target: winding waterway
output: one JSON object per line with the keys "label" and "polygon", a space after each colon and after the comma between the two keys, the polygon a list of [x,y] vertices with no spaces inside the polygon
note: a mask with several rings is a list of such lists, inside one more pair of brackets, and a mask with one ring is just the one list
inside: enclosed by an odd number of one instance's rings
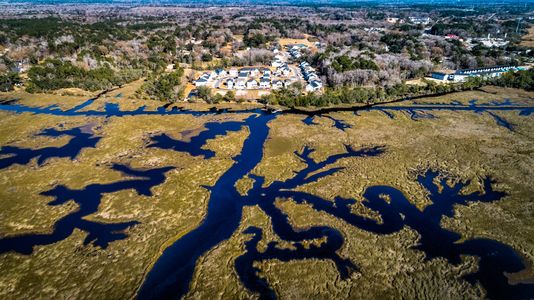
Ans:
{"label": "winding waterway", "polygon": [[[338,250],[343,246],[345,237],[341,232],[331,226],[315,226],[303,229],[292,227],[286,214],[274,203],[279,199],[290,199],[298,204],[306,203],[316,210],[329,214],[353,226],[378,235],[395,233],[407,227],[419,234],[420,238],[412,250],[424,252],[426,259],[444,258],[451,264],[460,264],[462,254],[479,257],[479,268],[463,277],[472,284],[480,283],[491,299],[517,298],[526,299],[534,297],[534,284],[509,284],[505,274],[521,271],[525,266],[519,254],[508,245],[488,239],[463,239],[460,234],[441,227],[442,217],[455,217],[454,205],[467,205],[474,202],[491,202],[500,200],[507,194],[494,189],[491,178],[482,178],[483,191],[466,194],[461,192],[470,182],[455,181],[454,185],[447,184],[449,179],[438,170],[423,170],[416,181],[425,189],[432,204],[420,211],[403,192],[393,187],[381,185],[367,187],[362,195],[363,205],[380,216],[381,221],[355,214],[350,209],[359,199],[336,198],[332,201],[296,189],[341,171],[336,162],[346,159],[371,159],[389,150],[381,145],[359,148],[345,147],[345,151],[316,162],[312,157],[314,149],[306,148],[294,153],[306,166],[290,178],[264,186],[264,178],[251,174],[263,158],[263,147],[269,135],[269,125],[279,114],[257,109],[229,111],[230,113],[249,115],[242,121],[207,122],[204,129],[187,141],[174,139],[165,133],[153,136],[147,147],[188,153],[206,159],[212,159],[216,153],[204,148],[208,140],[245,128],[249,131],[240,154],[234,157],[232,166],[209,188],[210,194],[206,216],[200,225],[165,249],[147,274],[136,295],[140,299],[178,299],[188,292],[195,267],[200,257],[220,243],[228,239],[238,229],[244,206],[257,205],[270,217],[273,230],[280,239],[294,243],[294,249],[282,248],[272,241],[264,251],[259,251],[257,246],[263,235],[262,229],[255,227],[246,228],[244,233],[252,235],[245,245],[246,252],[235,260],[235,269],[244,286],[264,299],[276,299],[276,293],[254,263],[271,259],[286,261],[312,258],[330,260],[335,264],[341,279],[346,279],[358,270],[358,263],[339,255]],[[172,167],[144,170],[136,170],[124,165],[112,165],[111,168],[129,175],[126,179],[106,184],[91,184],[81,189],[73,189],[60,185],[42,194],[53,198],[49,205],[60,205],[71,200],[78,204],[78,209],[56,221],[53,232],[46,234],[27,234],[0,238],[0,253],[12,251],[27,255],[31,254],[34,246],[51,244],[69,237],[76,228],[88,233],[85,242],[104,248],[115,240],[127,238],[126,229],[136,225],[138,221],[110,224],[87,221],[84,217],[97,212],[103,195],[133,188],[140,195],[151,196],[151,188],[163,183]],[[93,148],[98,146],[99,137],[81,128],[65,130],[52,128],[42,131],[42,135],[53,137],[66,135],[72,137],[65,146],[33,149],[4,145],[0,151],[0,169],[17,164],[27,164],[35,157],[40,165],[53,157],[74,159],[83,148]],[[491,114],[497,125],[513,130],[514,126],[495,112],[512,111],[526,117],[534,112],[534,108],[515,105],[509,101],[479,105],[475,101],[468,104],[416,104],[412,106],[372,106],[359,111],[380,111],[392,118],[399,112],[407,113],[414,121],[434,117],[433,111],[466,111]],[[177,115],[184,114],[196,116],[223,113],[228,111],[193,111],[166,106],[150,111],[143,107],[130,111],[123,111],[117,104],[107,103],[103,111],[86,109],[95,100],[89,100],[71,109],[63,110],[55,106],[43,107],[31,107],[12,102],[0,106],[0,110],[13,112],[73,116],[116,117],[142,115]],[[351,125],[321,112],[315,116],[306,116],[302,122],[314,127],[316,117],[325,117],[333,121],[336,128],[346,131]],[[255,181],[245,196],[236,191],[236,182],[246,176]],[[323,239],[324,244],[305,246],[305,241]]]}

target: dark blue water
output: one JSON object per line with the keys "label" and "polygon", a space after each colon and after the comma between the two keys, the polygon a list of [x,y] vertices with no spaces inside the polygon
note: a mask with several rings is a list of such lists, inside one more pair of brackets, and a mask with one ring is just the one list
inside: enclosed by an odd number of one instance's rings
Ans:
{"label": "dark blue water", "polygon": [[229,112],[237,114],[266,113],[266,112],[260,109],[252,109],[234,110],[230,111],[223,109],[212,109],[208,111],[196,111],[179,108],[175,106],[169,110],[166,109],[168,105],[166,105],[159,107],[155,110],[146,110],[146,106],[142,106],[134,110],[121,110],[117,103],[106,103],[104,109],[105,110],[80,110],[87,107],[95,101],[95,99],[89,99],[81,104],[70,109],[63,110],[56,105],[52,105],[45,107],[32,107],[16,103],[0,103],[0,110],[18,113],[30,113],[51,115],[60,116],[76,116],[99,117],[120,117],[127,116],[150,115],[189,115],[198,116],[211,115]]}
{"label": "dark blue water", "polygon": [[83,218],[97,212],[103,196],[120,191],[134,189],[139,195],[152,196],[151,188],[164,182],[166,173],[174,167],[167,167],[155,169],[143,170],[132,169],[124,165],[114,164],[111,169],[119,171],[130,177],[135,177],[135,179],[128,179],[106,184],[90,184],[81,189],[71,189],[63,185],[59,185],[40,194],[54,198],[48,205],[62,205],[69,201],[73,201],[78,205],[77,209],[56,221],[51,233],[35,234],[27,234],[0,238],[0,253],[14,251],[23,254],[32,254],[34,246],[43,245],[49,245],[65,239],[71,235],[74,229],[78,229],[87,233],[84,244],[91,243],[105,249],[109,243],[127,237],[125,230],[139,223],[135,221],[114,223],[104,223],[87,220]]}
{"label": "dark blue water", "polygon": [[351,128],[351,125],[342,120],[335,118],[331,116],[326,116],[326,117],[334,122],[334,127],[340,130],[344,131],[349,128]]}
{"label": "dark blue water", "polygon": [[[16,103],[17,99],[13,100],[0,103],[0,110],[22,113],[26,112],[40,114],[47,114],[59,116],[76,116],[115,117],[145,115],[180,115],[184,114],[196,116],[208,115],[225,113],[229,112],[239,114],[246,113],[244,114],[257,113],[264,114],[269,112],[258,109],[229,110],[213,108],[208,111],[194,111],[181,108],[174,106],[169,110],[170,104],[166,104],[154,110],[147,110],[144,105],[132,111],[121,110],[118,104],[114,103],[107,103],[103,111],[97,110],[81,110],[93,103],[96,99],[90,99],[79,105],[67,110],[60,109],[57,105],[53,105],[46,107],[31,107]],[[534,113],[534,107],[530,106],[521,106],[514,103],[509,99],[502,101],[493,101],[486,104],[478,104],[478,100],[472,99],[467,106],[455,100],[450,103],[419,103],[414,101],[415,105],[409,106],[377,105],[362,110],[370,111],[375,110],[383,113],[390,118],[394,118],[393,112],[399,111],[407,113],[414,120],[418,120],[428,118],[434,118],[430,111],[469,111],[479,113],[501,111],[517,111],[519,116],[529,116]],[[320,115],[330,119],[334,122],[334,126],[339,129],[344,131],[351,126],[343,121],[332,117],[328,115]],[[502,117],[495,118],[493,114],[493,117],[498,125],[513,131],[513,126],[508,126],[509,122]],[[302,121],[308,125],[316,125],[313,115],[310,115]],[[359,108],[355,108],[356,112]]]}
{"label": "dark blue water", "polygon": [[57,137],[64,136],[68,136],[72,137],[66,145],[58,147],[46,147],[37,149],[25,148],[13,146],[2,146],[0,149],[0,155],[7,157],[0,158],[0,169],[6,168],[12,165],[17,164],[23,165],[29,163],[32,159],[37,158],[37,162],[40,166],[49,159],[54,157],[59,158],[70,158],[71,160],[77,157],[82,149],[87,148],[95,148],[101,137],[94,137],[91,131],[83,130],[83,128],[76,128],[65,130],[51,128],[45,130],[38,134],[40,136]]}
{"label": "dark blue water", "polygon": [[509,130],[514,132],[514,126],[504,118],[495,114],[494,112],[504,111],[511,111],[518,112],[518,116],[530,116],[534,111],[534,107],[526,106],[521,106],[513,102],[509,99],[505,99],[504,101],[492,101],[486,104],[478,104],[478,100],[474,99],[468,102],[468,106],[457,101],[453,101],[445,104],[441,103],[422,103],[414,102],[414,105],[407,106],[377,105],[366,110],[369,111],[380,111],[390,118],[394,118],[393,112],[404,112],[413,120],[418,120],[430,118],[436,118],[436,116],[431,114],[432,111],[469,111],[477,113],[487,113],[495,120],[496,124]]}
{"label": "dark blue water", "polygon": [[244,124],[243,122],[230,122],[220,123],[217,122],[213,123],[206,123],[205,125],[206,129],[202,131],[199,135],[192,137],[189,142],[173,139],[166,134],[162,134],[150,137],[152,142],[147,147],[165,149],[170,149],[181,152],[186,152],[193,156],[202,156],[206,159],[212,158],[216,154],[211,150],[202,148],[205,144],[206,140],[212,139],[219,135],[225,135],[229,132],[233,131],[234,132],[240,130]]}
{"label": "dark blue water", "polygon": [[[236,271],[245,287],[259,294],[262,299],[275,299],[276,294],[254,265],[255,262],[271,259],[286,261],[301,259],[328,259],[334,263],[342,279],[348,278],[354,272],[358,270],[357,263],[342,257],[337,253],[344,243],[343,234],[330,226],[316,226],[297,230],[289,223],[287,215],[275,205],[275,199],[291,199],[297,203],[311,205],[315,210],[325,212],[361,229],[377,234],[389,234],[397,232],[407,226],[420,235],[419,243],[412,248],[416,251],[424,251],[426,259],[443,258],[453,264],[460,264],[462,255],[472,255],[480,258],[480,269],[464,277],[473,284],[480,283],[486,290],[490,298],[499,299],[506,297],[525,298],[534,296],[534,285],[521,284],[509,285],[503,272],[514,273],[526,267],[516,251],[505,244],[485,239],[474,239],[461,242],[461,235],[441,227],[441,217],[454,217],[453,205],[467,205],[473,202],[490,202],[502,199],[506,193],[493,190],[492,181],[488,178],[483,180],[483,191],[462,195],[462,189],[470,183],[457,181],[452,187],[446,184],[448,178],[430,169],[422,173],[416,180],[428,191],[432,204],[421,211],[411,203],[401,191],[389,186],[370,186],[363,193],[363,204],[380,215],[381,222],[351,213],[351,206],[358,200],[340,198],[330,201],[295,189],[339,172],[342,168],[331,166],[339,160],[354,157],[371,157],[380,155],[386,150],[379,146],[357,149],[346,146],[346,152],[333,155],[320,162],[310,159],[314,149],[306,148],[294,154],[307,166],[285,181],[276,181],[264,188],[264,178],[249,173],[262,158],[261,150],[269,129],[262,120],[266,116],[261,116],[251,120],[261,123],[264,129],[256,128],[249,117],[243,126],[250,126],[250,132],[258,133],[259,139],[253,134],[248,138],[240,158],[247,158],[249,164],[244,164],[238,159],[233,167],[211,188],[210,202],[207,215],[201,225],[166,249],[147,276],[138,294],[139,299],[178,299],[187,293],[196,262],[207,251],[230,237],[238,227],[242,209],[246,205],[258,205],[271,219],[273,230],[281,239],[292,242],[296,249],[279,249],[276,242],[271,242],[265,251],[259,252],[256,247],[262,236],[262,230],[251,226],[243,233],[252,234],[252,239],[245,244],[246,252],[235,260]],[[243,197],[235,189],[235,182],[246,174],[255,181],[252,187]],[[312,239],[326,239],[325,243],[304,248],[303,241]],[[206,138],[221,134],[225,126],[221,125],[219,129],[211,126],[212,134],[202,133]],[[194,149],[204,143],[196,140]],[[383,200],[384,195],[391,199],[389,203]]]}
{"label": "dark blue water", "polygon": [[393,113],[386,110],[381,110],[382,113],[390,119],[394,119],[395,117]]}
{"label": "dark blue water", "polygon": [[[221,242],[229,238],[238,227],[242,214],[242,209],[245,204],[235,186],[236,182],[250,172],[261,160],[263,156],[263,145],[268,135],[269,129],[266,123],[274,119],[274,115],[253,115],[244,121],[251,134],[245,140],[241,154],[233,158],[235,163],[218,179],[214,186],[209,187],[210,197],[206,217],[198,227],[182,237],[164,251],[147,275],[138,293],[138,298],[145,299],[175,299],[185,294],[188,290],[196,262],[200,256]],[[217,127],[212,127],[218,135],[224,132]],[[205,133],[204,137],[213,136]]]}
{"label": "dark blue water", "polygon": [[491,112],[488,112],[489,115],[492,116],[495,121],[498,125],[506,128],[510,130],[510,131],[514,131],[514,125],[502,117],[499,116]]}
{"label": "dark blue water", "polygon": [[[379,111],[391,119],[395,119],[394,112],[402,112],[409,116],[412,120],[417,121],[427,119],[438,118],[430,112],[435,111],[468,111],[481,114],[486,113],[495,120],[496,124],[509,130],[514,132],[514,125],[502,117],[495,114],[494,112],[505,111],[511,111],[518,112],[518,116],[530,116],[534,111],[534,107],[526,106],[521,106],[508,99],[501,101],[491,101],[485,104],[479,104],[477,99],[472,99],[466,105],[458,101],[452,101],[449,103],[431,103],[427,102],[421,103],[414,101],[413,105],[405,106],[383,105],[375,105],[369,108],[363,108],[359,110],[355,110],[354,113],[357,117],[360,111]],[[321,114],[317,116],[330,118],[334,123],[334,127],[344,131],[352,126],[341,120],[336,119],[331,116]],[[314,122],[315,115],[309,115],[302,120],[306,125],[319,125]]]}
{"label": "dark blue water", "polygon": [[407,111],[407,112],[412,120],[433,119],[435,116],[427,112],[419,110],[409,110],[411,111]]}
{"label": "dark blue water", "polygon": [[[412,204],[401,191],[389,186],[372,186],[367,188],[363,194],[363,205],[380,215],[382,222],[352,214],[349,207],[357,200],[340,198],[330,201],[306,193],[288,190],[300,185],[292,178],[283,183],[279,182],[263,189],[259,194],[266,195],[256,203],[271,217],[274,232],[282,239],[294,242],[296,249],[277,249],[277,242],[271,242],[263,253],[256,248],[263,235],[261,229],[251,226],[243,232],[254,236],[246,244],[246,253],[239,257],[235,263],[237,273],[244,284],[249,290],[259,293],[261,299],[273,299],[276,295],[265,279],[259,276],[260,271],[254,266],[254,262],[270,259],[277,259],[282,261],[311,258],[332,260],[336,266],[342,279],[347,278],[352,272],[357,270],[357,264],[338,256],[335,252],[343,245],[343,235],[331,227],[313,227],[302,230],[295,231],[289,223],[285,214],[274,205],[275,198],[289,198],[298,203],[305,203],[312,206],[315,210],[325,212],[361,229],[378,234],[388,234],[396,232],[407,226],[421,235],[419,242],[413,249],[425,252],[426,259],[443,258],[452,264],[460,264],[462,255],[471,255],[480,258],[479,270],[465,276],[464,279],[473,284],[480,283],[485,289],[490,299],[526,299],[534,297],[534,284],[509,285],[503,272],[512,273],[523,270],[525,266],[522,259],[514,249],[502,243],[487,239],[472,239],[460,242],[461,235],[443,228],[439,225],[443,216],[454,217],[453,205],[467,205],[473,202],[490,202],[502,199],[506,194],[492,189],[492,181],[488,178],[484,179],[484,191],[467,194],[461,194],[462,189],[470,182],[458,182],[452,186],[446,184],[448,178],[442,176],[437,172],[428,170],[419,176],[417,180],[429,193],[429,198],[433,202],[422,211]],[[314,238],[326,238],[328,242],[305,249],[301,241]],[[308,167],[294,177],[302,178],[316,168]],[[389,203],[384,200],[383,196],[389,196]],[[256,188],[261,187],[259,183]]]}
{"label": "dark blue water", "polygon": [[[95,100],[96,99],[90,99],[66,111],[71,112],[75,112],[79,110],[83,109],[88,106],[92,104]],[[48,108],[54,108],[57,106],[52,106]]]}
{"label": "dark blue water", "polygon": [[[336,197],[333,201],[296,190],[300,186],[320,180],[343,170],[335,165],[339,160],[353,158],[368,159],[383,154],[386,148],[379,146],[357,149],[346,146],[344,152],[332,155],[323,161],[314,161],[311,157],[314,149],[306,148],[295,154],[306,166],[291,178],[264,186],[264,178],[250,174],[263,157],[263,146],[269,134],[268,123],[278,116],[258,110],[244,110],[231,113],[245,113],[251,115],[242,122],[231,121],[206,123],[206,128],[188,142],[174,139],[165,134],[152,137],[151,147],[183,152],[210,159],[216,154],[202,148],[210,139],[247,127],[250,134],[245,141],[241,153],[234,158],[234,163],[210,189],[210,196],[206,217],[199,226],[175,242],[163,252],[146,276],[138,292],[139,299],[177,299],[186,294],[198,259],[208,251],[231,236],[238,228],[244,206],[257,205],[270,217],[274,231],[281,239],[292,242],[296,249],[280,249],[272,241],[264,252],[257,251],[257,244],[262,238],[262,230],[251,226],[244,231],[252,236],[245,246],[245,253],[235,260],[236,272],[245,286],[263,299],[276,298],[275,292],[254,266],[255,262],[270,259],[285,261],[301,259],[327,259],[332,261],[343,279],[358,271],[357,263],[339,255],[338,251],[344,244],[344,235],[334,228],[327,226],[315,226],[298,230],[292,227],[286,214],[274,204],[276,199],[291,199],[297,203],[306,203],[316,210],[329,214],[353,226],[379,235],[395,233],[407,226],[421,236],[413,250],[425,253],[426,259],[445,258],[450,264],[459,264],[463,255],[479,257],[479,269],[463,277],[470,283],[479,283],[492,299],[517,298],[534,298],[534,284],[509,285],[503,272],[514,273],[526,267],[515,249],[496,241],[480,238],[463,240],[460,234],[441,227],[442,217],[455,217],[454,205],[468,205],[474,202],[489,202],[501,200],[506,194],[494,190],[491,178],[483,179],[483,191],[464,195],[461,190],[470,183],[457,181],[452,187],[446,184],[447,178],[436,171],[428,170],[421,172],[417,179],[418,183],[427,190],[432,203],[421,212],[400,190],[387,186],[368,186],[362,195],[363,205],[380,215],[381,221],[353,214],[350,207],[359,200]],[[49,205],[59,205],[71,200],[78,204],[79,208],[56,222],[51,234],[31,234],[0,238],[0,252],[15,251],[25,254],[31,253],[34,246],[51,244],[68,237],[76,227],[88,233],[85,243],[92,243],[103,248],[113,241],[126,238],[126,229],[135,225],[137,221],[109,224],[86,221],[83,217],[96,212],[104,194],[132,188],[142,195],[150,195],[150,188],[162,183],[171,167],[149,170],[135,170],[115,164],[112,168],[135,178],[107,184],[91,184],[77,191],[61,185],[41,194],[55,198]],[[69,116],[90,116],[117,117],[135,115],[166,115],[187,114],[195,116],[226,113],[217,109],[199,112],[166,106],[147,112],[144,107],[131,111],[122,111],[117,104],[106,104],[104,111],[80,110],[91,104],[90,100],[69,110],[62,110],[55,106],[34,108],[13,104],[0,105],[0,110]],[[64,152],[57,148],[28,149],[10,148],[4,154],[12,156],[1,159],[6,167],[16,163],[23,164],[34,158],[44,161],[51,157],[75,157],[83,147],[94,147],[99,140],[92,140],[94,144],[83,141],[98,138],[80,131],[67,133],[73,137]],[[524,116],[530,115],[534,108],[495,104],[480,106],[473,102],[468,105],[432,105],[412,107],[392,106],[376,106],[368,110],[378,110],[393,118],[395,110],[418,115],[415,120],[422,120],[436,110],[469,111],[480,113],[492,113],[496,111],[515,111]],[[255,181],[245,196],[237,192],[234,184],[246,175]],[[303,240],[326,239],[323,244],[304,247]],[[43,133],[53,136],[65,131],[52,131]],[[341,121],[336,127],[342,130],[346,128]],[[303,121],[313,125],[313,117]],[[389,197],[389,203],[383,200],[384,195]],[[505,126],[507,121],[495,120]]]}
{"label": "dark blue water", "polygon": [[313,116],[308,116],[302,120],[303,123],[307,125],[319,125],[319,123],[316,123],[314,120],[315,116],[311,115]]}
{"label": "dark blue water", "polygon": [[[344,131],[348,128],[351,128],[351,125],[342,120],[333,117],[328,115],[321,115],[317,117],[324,117],[334,122],[333,126],[338,129]],[[319,125],[319,123],[316,123],[314,119],[315,119],[316,116],[310,115],[303,119],[302,122],[307,125]]]}

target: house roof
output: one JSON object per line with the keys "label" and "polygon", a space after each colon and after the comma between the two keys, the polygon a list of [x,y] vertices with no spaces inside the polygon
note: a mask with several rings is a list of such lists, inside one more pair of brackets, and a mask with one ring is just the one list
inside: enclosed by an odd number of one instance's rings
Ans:
{"label": "house roof", "polygon": [[516,69],[518,67],[514,66],[495,66],[493,67],[480,68],[466,69],[461,69],[456,71],[455,74],[461,75],[472,74],[484,74],[498,72],[506,72],[512,69]]}

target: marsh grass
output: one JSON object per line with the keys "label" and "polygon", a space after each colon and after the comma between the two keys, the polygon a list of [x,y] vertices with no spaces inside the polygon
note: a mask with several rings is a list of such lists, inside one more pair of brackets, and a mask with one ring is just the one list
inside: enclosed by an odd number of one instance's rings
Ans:
{"label": "marsh grass", "polygon": [[[82,245],[87,233],[77,230],[68,238],[53,245],[36,247],[31,256],[9,253],[0,255],[0,297],[4,299],[41,298],[133,298],[146,273],[165,247],[197,226],[204,217],[210,192],[202,186],[211,186],[230,167],[250,132],[246,128],[209,141],[205,147],[215,151],[216,156],[208,160],[183,153],[147,147],[153,134],[166,133],[174,138],[186,140],[203,129],[206,122],[243,119],[247,116],[229,114],[195,118],[190,116],[141,116],[104,118],[64,117],[0,112],[0,144],[31,148],[64,145],[69,139],[34,136],[46,128],[71,128],[92,124],[93,133],[101,138],[96,148],[84,149],[76,159],[54,158],[38,166],[35,160],[26,165],[15,165],[0,171],[0,236],[50,231],[55,221],[78,207],[73,202],[58,206],[46,205],[52,199],[38,194],[60,184],[76,190],[93,183],[110,183],[123,179],[124,175],[109,168],[112,163],[122,163],[138,168],[173,166],[164,183],[152,189],[153,197],[140,196],[131,189],[104,195],[98,212],[86,219],[107,222],[136,220],[141,223],[128,230],[128,238],[113,242],[105,249]],[[429,204],[426,192],[414,179],[418,172],[427,168],[443,170],[457,180],[473,179],[464,192],[480,190],[480,178],[487,175],[497,180],[496,188],[509,194],[503,201],[456,207],[456,218],[443,218],[442,226],[462,234],[463,238],[486,237],[512,245],[530,264],[534,263],[534,192],[533,177],[534,122],[531,117],[520,117],[514,112],[497,113],[515,125],[514,133],[497,125],[491,115],[466,112],[432,112],[437,118],[414,121],[404,113],[395,111],[393,120],[378,111],[351,113],[334,113],[329,115],[352,125],[344,131],[334,128],[331,118],[315,117],[316,126],[303,124],[301,115],[281,115],[269,124],[271,131],[264,148],[264,158],[252,173],[265,177],[265,185],[288,178],[305,166],[293,153],[307,146],[317,149],[312,156],[316,161],[345,150],[343,144],[355,146],[383,145],[387,151],[381,156],[348,158],[335,163],[344,170],[298,189],[332,200],[337,196],[357,199],[352,212],[371,217],[378,217],[362,205],[362,192],[371,185],[389,185],[403,191],[410,201],[422,209]],[[360,268],[350,279],[342,281],[331,261],[306,260],[283,263],[274,259],[256,264],[281,299],[314,298],[427,298],[460,299],[485,297],[481,287],[468,284],[459,277],[478,266],[475,257],[465,257],[460,265],[452,266],[444,260],[425,261],[423,253],[409,248],[417,243],[418,234],[406,228],[394,234],[381,236],[352,227],[338,219],[288,199],[278,199],[276,205],[286,213],[295,229],[327,224],[342,232],[346,241],[339,254],[350,259]],[[228,239],[206,253],[198,262],[187,299],[222,298],[248,299],[257,297],[242,286],[234,269],[234,260],[244,252],[244,243],[251,237],[241,232],[248,226],[263,228],[264,236],[258,247],[263,250],[270,241],[278,241],[281,247],[292,248],[292,243],[282,240],[272,231],[270,218],[257,207],[245,207],[239,229]],[[488,87],[485,92],[475,91],[458,93],[440,98],[417,100],[432,102],[468,101],[475,98],[482,103],[510,98],[519,103],[532,105],[533,94],[517,90]],[[8,96],[18,96],[25,105],[44,106],[56,103],[63,108],[70,108],[84,101],[81,97],[32,95],[19,92]],[[124,109],[134,109],[147,104],[147,110],[159,107],[161,102],[132,99],[126,87],[122,98],[104,97],[85,109],[102,109],[107,100],[117,103]],[[237,183],[240,193],[246,193],[254,180],[245,177]],[[200,104],[187,104],[190,109],[208,110],[211,106]],[[532,273],[517,275],[522,280],[532,280]],[[240,107],[235,104],[226,104],[221,107]]]}

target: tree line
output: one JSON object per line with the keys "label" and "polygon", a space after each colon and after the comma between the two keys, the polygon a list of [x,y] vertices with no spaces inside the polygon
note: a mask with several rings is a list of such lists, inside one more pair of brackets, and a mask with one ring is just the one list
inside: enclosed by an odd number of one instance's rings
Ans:
{"label": "tree line", "polygon": [[464,83],[448,84],[440,84],[433,81],[425,81],[425,85],[408,85],[403,83],[388,87],[356,87],[344,86],[331,88],[327,88],[324,93],[320,94],[311,93],[304,94],[297,90],[290,88],[274,91],[269,95],[263,96],[260,101],[263,103],[273,105],[280,105],[288,107],[301,107],[314,106],[319,107],[348,104],[348,105],[361,104],[370,104],[417,96],[443,94],[467,90],[472,90],[487,85],[493,85],[505,87],[519,88],[534,92],[534,70],[524,70],[526,71],[508,72],[497,78],[469,77]]}
{"label": "tree line", "polygon": [[119,86],[137,79],[143,74],[140,70],[130,69],[115,71],[108,66],[105,66],[90,70],[75,66],[69,61],[64,61],[57,59],[46,59],[43,63],[31,67],[28,73],[28,81],[26,84],[26,90],[31,93],[36,92],[42,92],[66,88],[79,88],[90,91],[104,90],[115,86]]}

